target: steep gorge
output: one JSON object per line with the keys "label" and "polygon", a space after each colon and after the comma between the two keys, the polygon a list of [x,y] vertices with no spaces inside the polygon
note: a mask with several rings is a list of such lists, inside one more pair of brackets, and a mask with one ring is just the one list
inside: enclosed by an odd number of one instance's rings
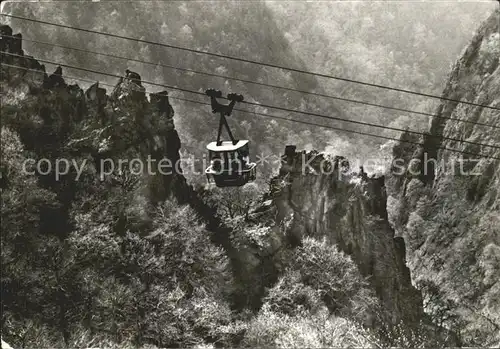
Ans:
{"label": "steep gorge", "polygon": [[[55,236],[63,242],[74,237],[75,232],[104,243],[114,234],[132,231],[150,240],[153,227],[150,217],[155,214],[155,205],[172,196],[181,204],[187,203],[193,207],[212,231],[213,243],[223,246],[232,263],[234,277],[238,286],[234,305],[258,307],[265,288],[271,286],[279,275],[279,268],[273,265],[272,253],[267,258],[260,248],[260,268],[253,268],[245,253],[249,246],[237,246],[228,238],[232,231],[224,226],[187,183],[181,171],[174,171],[169,175],[159,175],[158,161],[166,157],[174,165],[180,158],[180,141],[173,122],[173,111],[166,92],[151,94],[149,102],[139,77],[123,76],[109,95],[96,83],[85,91],[75,85],[67,85],[60,69],[48,76],[43,65],[23,52],[21,37],[11,38],[11,27],[2,26],[1,50],[12,54],[2,54],[2,125],[18,134],[24,150],[35,160],[47,159],[54,165],[58,159],[72,159],[76,165],[83,165],[81,174],[75,165],[57,180],[54,170],[36,176],[40,186],[56,198],[56,207],[45,207],[42,202],[36,226],[30,228],[35,236]],[[328,237],[330,244],[336,244],[353,258],[362,274],[369,278],[391,322],[407,321],[417,322],[420,317],[419,294],[411,287],[409,274],[404,262],[404,242],[393,238],[384,206],[379,204],[384,201],[383,179],[335,180],[336,172],[327,176],[300,175],[300,153],[293,153],[285,160],[292,167],[282,170],[282,175],[293,180],[293,184],[278,193],[271,191],[277,210],[277,222],[293,213],[294,219],[288,232],[291,244],[283,240],[275,243],[278,248],[292,246],[303,236]],[[4,279],[6,292],[4,299],[7,313],[21,314],[19,294],[31,292],[23,286]],[[111,172],[110,166],[119,164],[120,159],[137,159],[146,164],[148,154],[155,160],[151,174],[143,170],[138,173],[128,164]],[[15,177],[23,174],[15,173],[7,167],[2,174],[8,192]],[[61,319],[59,325],[66,341],[71,337],[68,321]],[[16,249],[3,249],[5,261],[15,262]],[[249,292],[248,288],[256,278],[261,282],[259,289]],[[60,313],[72,312],[61,306]],[[317,197],[324,198],[316,204],[312,204]],[[303,207],[297,207],[294,202],[300,202]],[[303,221],[304,216],[311,217],[308,221]],[[41,265],[31,267],[38,271]],[[14,229],[10,224],[5,229]]]}
{"label": "steep gorge", "polygon": [[[477,337],[478,343],[498,343],[500,330],[500,190],[500,151],[496,148],[451,141],[441,138],[446,137],[499,146],[500,142],[500,131],[488,127],[434,117],[428,131],[429,136],[419,138],[406,134],[401,137],[424,143],[422,147],[400,144],[394,148],[394,158],[404,160],[410,167],[403,176],[391,176],[387,182],[391,220],[398,236],[403,237],[407,243],[407,254],[408,264],[415,282],[436,284],[441,298],[451,302],[450,310],[464,323],[465,330]],[[499,22],[500,11],[497,10],[481,27],[452,70],[443,93],[444,98],[463,100],[490,107],[473,106],[444,100],[437,109],[437,115],[498,126],[500,115],[500,34]],[[478,154],[477,156],[440,149],[442,147]]]}
{"label": "steep gorge", "polygon": [[[280,173],[271,184],[271,201],[265,203],[277,226],[286,225],[285,235],[280,235],[278,228],[273,235],[295,246],[306,236],[324,238],[352,257],[363,275],[368,278],[394,321],[417,321],[423,317],[423,309],[436,324],[449,329],[460,336],[460,341],[474,345],[489,345],[498,343],[500,304],[500,220],[499,191],[500,165],[498,148],[482,147],[442,139],[446,137],[490,144],[498,147],[500,134],[497,129],[435,117],[425,138],[403,133],[393,152],[393,164],[405,163],[403,171],[395,167],[389,169],[386,176],[369,178],[362,170],[358,173],[347,170],[348,160],[338,157],[332,159],[316,152],[296,152],[295,146],[288,146],[283,157]],[[498,109],[473,106],[446,100],[437,109],[437,116],[498,125],[500,96],[500,34],[498,21],[500,11],[496,11],[481,27],[453,69],[443,93],[444,98],[467,101]],[[475,156],[439,149],[442,147],[480,154]],[[280,243],[269,243],[271,253],[279,253]],[[423,143],[420,147],[404,141]],[[459,173],[461,165],[467,173]],[[425,159],[431,159],[424,167]]]}
{"label": "steep gorge", "polygon": [[412,287],[410,275],[405,259],[405,244],[403,239],[394,237],[394,232],[389,223],[385,206],[386,198],[384,178],[368,178],[367,174],[345,173],[348,165],[347,160],[339,158],[329,159],[315,152],[296,152],[292,147],[288,147],[284,159],[280,174],[274,181],[285,181],[285,185],[275,194],[274,199],[277,209],[276,221],[289,220],[287,234],[292,241],[300,242],[306,235],[321,239],[326,237],[331,244],[335,244],[343,251],[352,257],[362,274],[369,279],[393,323],[404,321],[418,323],[421,317],[421,299],[419,293]]}

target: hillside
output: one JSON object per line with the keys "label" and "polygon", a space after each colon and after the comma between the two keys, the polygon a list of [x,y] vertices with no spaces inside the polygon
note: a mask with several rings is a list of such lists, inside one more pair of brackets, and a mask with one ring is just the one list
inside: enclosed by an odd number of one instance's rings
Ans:
{"label": "hillside", "polygon": [[[112,94],[108,95],[96,84],[84,91],[76,85],[67,85],[61,76],[47,75],[43,67],[29,56],[18,58],[2,54],[2,63],[32,68],[36,72],[28,72],[2,65],[2,304],[2,335],[11,344],[21,347],[54,347],[86,345],[96,341],[105,346],[128,342],[174,344],[200,340],[194,329],[180,322],[169,328],[158,328],[155,324],[167,322],[167,318],[181,316],[170,309],[174,301],[178,311],[181,303],[194,315],[196,302],[210,302],[220,292],[226,294],[227,258],[222,250],[210,243],[210,235],[191,207],[183,206],[193,193],[182,175],[172,168],[168,174],[159,173],[158,162],[150,171],[138,170],[130,163],[118,166],[120,159],[143,161],[149,156],[156,160],[168,159],[174,163],[179,157],[180,141],[173,123],[173,112],[166,93],[157,93],[148,101],[140,83],[126,78],[117,84]],[[21,42],[2,38],[2,50],[22,55]],[[7,26],[1,26],[2,34],[10,35],[13,31]],[[165,301],[165,306],[156,312],[150,307]],[[221,311],[229,311],[229,304],[222,302]]]}
{"label": "hillside", "polygon": [[[379,1],[308,2],[302,1],[289,2],[269,1],[268,6],[276,19],[277,25],[284,33],[291,46],[295,48],[298,56],[307,63],[311,70],[326,72],[330,74],[378,84],[437,94],[441,93],[451,67],[464,47],[468,45],[478,27],[498,6],[493,2],[453,2],[419,2],[402,0],[397,2]],[[418,96],[326,79],[319,79],[319,84],[329,93],[391,106],[433,113],[439,101]],[[387,125],[405,127],[422,131],[427,129],[429,118],[425,116],[332,100],[351,118]],[[373,156],[378,154],[368,146],[362,148],[364,152]],[[379,130],[388,136],[398,136],[393,130]],[[359,157],[356,151],[365,143],[361,142],[354,149],[353,154]],[[333,141],[330,151],[335,152],[336,145]],[[337,152],[336,155],[351,155]],[[374,139],[374,143],[384,142]]]}
{"label": "hillside", "polygon": [[[392,220],[397,233],[407,241],[407,258],[415,283],[435,285],[440,299],[447,302],[451,312],[463,322],[464,328],[485,343],[495,339],[498,343],[500,304],[500,268],[500,205],[498,192],[500,169],[498,160],[484,157],[500,157],[499,149],[460,144],[446,140],[433,141],[430,137],[418,141],[425,141],[425,147],[399,146],[394,149],[394,158],[404,158],[408,164],[411,159],[424,159],[424,153],[430,159],[436,159],[438,166],[423,166],[424,160],[414,170],[413,175],[391,178],[388,185]],[[469,101],[492,107],[500,107],[500,56],[499,11],[495,11],[482,26],[453,68],[443,93],[444,97]],[[434,118],[428,134],[499,145],[500,132],[484,127]],[[449,102],[444,102],[438,106],[438,115],[498,125],[500,111]],[[437,148],[441,146],[485,155],[483,157],[461,155]],[[461,159],[465,171],[459,171]],[[411,135],[402,135],[410,139]]]}

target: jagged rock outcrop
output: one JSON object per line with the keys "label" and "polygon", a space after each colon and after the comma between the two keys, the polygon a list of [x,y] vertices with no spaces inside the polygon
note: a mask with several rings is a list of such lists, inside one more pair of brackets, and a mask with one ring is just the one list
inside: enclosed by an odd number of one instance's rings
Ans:
{"label": "jagged rock outcrop", "polygon": [[276,223],[286,222],[286,237],[289,243],[297,245],[304,236],[311,236],[319,239],[326,238],[352,257],[362,274],[369,279],[385,310],[390,316],[389,321],[395,323],[400,321],[417,322],[421,319],[421,298],[419,292],[413,288],[409,271],[405,263],[405,244],[402,238],[394,238],[394,232],[388,221],[386,206],[386,195],[383,177],[368,178],[363,172],[359,174],[349,172],[347,160],[342,158],[329,159],[316,152],[296,152],[294,147],[287,146],[279,176],[273,179],[271,194],[276,211]]}
{"label": "jagged rock outcrop", "polygon": [[[500,330],[500,163],[500,149],[447,140],[441,137],[461,139],[473,142],[500,146],[500,129],[439,118],[433,118],[428,136],[419,138],[408,134],[402,135],[403,139],[421,142],[423,146],[401,143],[393,149],[394,159],[403,159],[406,166],[402,175],[396,175],[394,170],[387,181],[390,217],[398,236],[404,237],[407,247],[407,257],[414,281],[418,283],[429,282],[436,285],[439,290],[441,300],[449,300],[453,306],[448,310],[465,322],[464,328],[469,340],[478,345],[489,345],[498,343]],[[500,114],[500,46],[499,9],[481,27],[453,69],[443,93],[446,98],[471,102],[498,109],[463,104],[451,101],[443,101],[438,108],[436,115],[499,126]],[[444,147],[479,155],[463,154],[442,149]],[[432,313],[434,305],[430,305],[428,311]]]}
{"label": "jagged rock outcrop", "polygon": [[[189,196],[190,190],[185,182],[180,166],[176,166],[179,160],[180,140],[173,123],[173,110],[166,91],[152,94],[149,102],[137,73],[127,70],[126,75],[121,78],[110,95],[96,83],[85,92],[77,85],[68,86],[64,80],[62,67],[57,67],[53,74],[47,75],[44,67],[31,57],[24,54],[20,37],[12,38],[12,30],[8,25],[0,28],[2,35],[0,46],[8,53],[2,54],[2,89],[6,91],[2,101],[4,107],[3,124],[18,132],[28,149],[46,157],[49,143],[53,145],[52,150],[60,149],[59,157],[64,154],[84,160],[92,160],[83,174],[96,175],[102,180],[124,181],[117,172],[132,170],[130,162],[135,159],[136,163],[142,165],[143,169],[134,171],[144,184],[139,190],[154,203],[165,199],[175,188],[176,194]],[[123,168],[117,168],[118,160],[125,160]],[[163,168],[159,168],[161,160],[169,160],[163,163]]]}

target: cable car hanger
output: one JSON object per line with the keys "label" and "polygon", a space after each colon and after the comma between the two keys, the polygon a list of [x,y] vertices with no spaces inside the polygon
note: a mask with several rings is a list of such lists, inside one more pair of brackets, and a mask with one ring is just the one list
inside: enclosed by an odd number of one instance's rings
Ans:
{"label": "cable car hanger", "polygon": [[222,98],[222,92],[219,90],[211,89],[207,89],[206,94],[210,97],[211,101],[212,113],[220,113],[220,117],[216,144],[219,146],[222,144],[221,138],[222,128],[224,126],[234,146],[238,143],[238,140],[234,138],[228,124],[225,116],[230,116],[234,107],[237,102],[242,102],[244,98],[241,94],[231,93],[227,95],[227,99],[231,101],[228,105],[222,104],[217,101],[217,98]]}

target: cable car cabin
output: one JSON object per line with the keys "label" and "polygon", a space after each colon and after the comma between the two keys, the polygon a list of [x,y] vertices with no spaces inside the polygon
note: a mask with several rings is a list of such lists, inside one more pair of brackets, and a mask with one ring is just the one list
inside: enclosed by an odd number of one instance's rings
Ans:
{"label": "cable car cabin", "polygon": [[250,181],[256,180],[256,163],[250,162],[249,153],[249,147],[248,140],[239,140],[234,145],[232,141],[227,141],[219,142],[219,146],[215,141],[207,145],[210,159],[210,165],[205,172],[209,181],[213,179],[217,187],[242,186]]}
{"label": "cable car cabin", "polygon": [[[221,91],[210,89],[205,91],[211,100],[212,113],[219,113],[220,117],[217,137],[217,141],[207,145],[210,159],[210,165],[205,171],[208,181],[213,179],[217,187],[227,187],[242,186],[250,181],[256,180],[256,163],[250,163],[248,140],[237,140],[233,135],[230,129],[225,116],[230,116],[235,104],[244,100],[243,96],[235,93],[229,93],[226,98],[231,101],[228,105],[220,104],[216,99],[222,97]],[[223,128],[225,128],[231,141],[221,141],[221,133]]]}

